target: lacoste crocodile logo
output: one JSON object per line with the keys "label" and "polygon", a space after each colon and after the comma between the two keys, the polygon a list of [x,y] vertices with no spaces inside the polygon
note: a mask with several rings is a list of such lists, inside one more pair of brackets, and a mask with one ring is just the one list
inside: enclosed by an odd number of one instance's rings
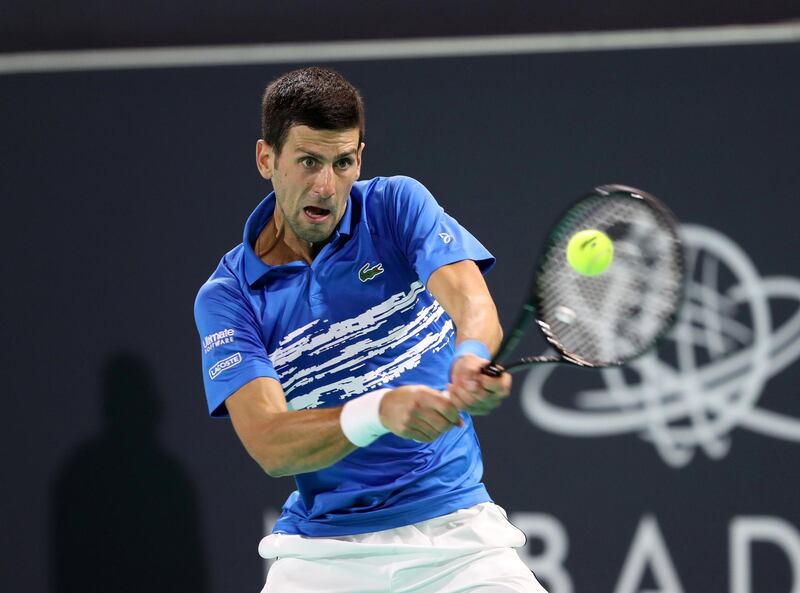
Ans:
{"label": "lacoste crocodile logo", "polygon": [[384,272],[383,267],[381,263],[377,263],[376,265],[371,267],[369,261],[360,268],[358,275],[361,282],[366,282],[373,279],[378,275]]}

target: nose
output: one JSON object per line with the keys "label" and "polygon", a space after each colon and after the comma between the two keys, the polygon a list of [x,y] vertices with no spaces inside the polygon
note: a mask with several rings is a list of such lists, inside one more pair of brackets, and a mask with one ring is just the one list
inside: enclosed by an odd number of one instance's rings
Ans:
{"label": "nose", "polygon": [[316,177],[314,187],[314,192],[324,199],[332,197],[335,193],[335,175],[331,166],[324,166]]}

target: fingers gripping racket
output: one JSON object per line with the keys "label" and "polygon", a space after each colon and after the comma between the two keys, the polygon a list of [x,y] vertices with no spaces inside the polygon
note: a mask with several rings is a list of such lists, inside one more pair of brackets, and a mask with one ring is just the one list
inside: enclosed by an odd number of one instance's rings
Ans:
{"label": "fingers gripping racket", "polygon": [[[681,302],[684,277],[684,260],[675,217],[657,198],[640,190],[620,185],[604,185],[597,188],[569,208],[550,232],[538,259],[527,298],[513,328],[506,336],[493,360],[482,372],[495,377],[505,371],[513,373],[539,363],[565,363],[586,367],[617,366],[644,353],[673,325]],[[528,356],[508,363],[509,357],[533,321],[558,354],[550,356]],[[596,256],[587,251],[598,246],[607,249]]]}

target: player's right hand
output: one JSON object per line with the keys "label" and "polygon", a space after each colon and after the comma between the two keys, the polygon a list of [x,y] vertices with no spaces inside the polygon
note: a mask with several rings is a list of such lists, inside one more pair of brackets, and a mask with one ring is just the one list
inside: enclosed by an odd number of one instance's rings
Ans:
{"label": "player's right hand", "polygon": [[462,427],[463,423],[458,410],[448,398],[439,391],[420,385],[409,385],[393,389],[382,398],[380,409],[380,419],[384,426],[395,435],[423,442],[431,442],[454,427]]}

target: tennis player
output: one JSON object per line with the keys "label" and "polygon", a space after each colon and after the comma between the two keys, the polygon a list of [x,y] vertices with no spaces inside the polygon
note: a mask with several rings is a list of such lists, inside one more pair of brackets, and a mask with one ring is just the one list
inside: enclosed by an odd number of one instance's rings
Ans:
{"label": "tennis player", "polygon": [[358,181],[364,148],[364,108],[359,92],[338,73],[314,67],[286,73],[268,85],[263,98],[262,138],[256,143],[256,165],[274,189],[255,209],[245,224],[243,242],[225,255],[196,298],[195,315],[201,341],[205,387],[210,415],[229,416],[246,450],[270,476],[294,475],[298,489],[288,498],[272,533],[262,540],[258,552],[265,558],[279,558],[270,569],[264,591],[271,593],[329,592],[354,593],[544,592],[514,549],[526,541],[482,485],[482,460],[471,416],[489,414],[510,392],[511,377],[490,378],[479,373],[502,338],[496,310],[482,276],[494,263],[492,255],[467,231],[445,213],[421,183],[404,176]]}

